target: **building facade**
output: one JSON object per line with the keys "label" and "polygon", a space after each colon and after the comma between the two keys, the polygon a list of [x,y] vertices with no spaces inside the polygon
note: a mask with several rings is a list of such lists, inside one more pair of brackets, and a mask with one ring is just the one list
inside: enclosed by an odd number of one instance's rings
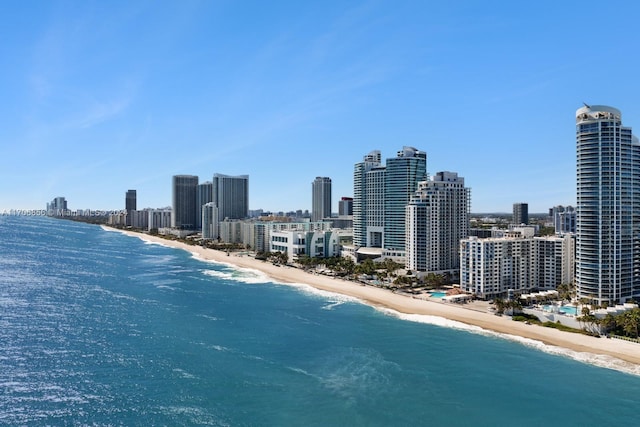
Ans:
{"label": "building facade", "polygon": [[460,241],[468,237],[469,233],[470,189],[465,187],[463,178],[452,172],[438,172],[431,180],[419,183],[418,189],[406,208],[406,268],[413,271],[443,273],[458,276],[460,265]]}
{"label": "building facade", "polygon": [[577,217],[575,208],[571,206],[566,206],[558,205],[550,209],[550,216],[554,226],[555,233],[561,233],[559,234],[570,233],[576,233],[576,217]]}
{"label": "building facade", "polygon": [[171,219],[172,213],[171,209],[153,209],[148,211],[148,231],[157,230],[171,227],[172,222]]}
{"label": "building facade", "polygon": [[319,221],[331,217],[332,183],[330,177],[316,177],[312,184],[312,203],[311,222]]}
{"label": "building facade", "polygon": [[640,143],[632,134],[632,128],[623,126],[620,111],[608,106],[585,106],[576,111],[577,172],[576,259],[576,285],[578,297],[589,299],[599,304],[606,303],[610,305],[625,302],[630,299],[640,297],[638,275],[640,271],[639,235],[640,231]]}

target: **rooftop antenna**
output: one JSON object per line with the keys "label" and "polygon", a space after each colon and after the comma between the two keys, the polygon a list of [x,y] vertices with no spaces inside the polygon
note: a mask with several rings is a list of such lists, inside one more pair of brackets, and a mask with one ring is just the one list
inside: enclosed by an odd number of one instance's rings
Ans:
{"label": "rooftop antenna", "polygon": [[588,108],[590,108],[592,107],[583,101],[584,106]]}

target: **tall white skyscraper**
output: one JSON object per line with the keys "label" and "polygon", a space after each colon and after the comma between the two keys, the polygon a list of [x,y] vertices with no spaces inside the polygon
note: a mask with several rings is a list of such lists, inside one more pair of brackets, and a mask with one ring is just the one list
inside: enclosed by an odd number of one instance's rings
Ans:
{"label": "tall white skyscraper", "polygon": [[312,208],[311,221],[313,222],[320,221],[331,216],[331,200],[332,196],[331,179],[327,177],[316,177],[312,184]]}
{"label": "tall white skyscraper", "polygon": [[198,177],[191,175],[178,175],[173,176],[172,197],[172,203],[171,226],[175,228],[190,230],[196,230],[198,210],[196,204],[198,181]]}
{"label": "tall white skyscraper", "polygon": [[431,180],[419,183],[418,189],[406,208],[406,265],[409,270],[443,273],[447,273],[457,276],[460,265],[460,241],[469,237],[470,189],[464,186],[464,179],[453,172],[438,172]]}
{"label": "tall white skyscraper", "polygon": [[624,302],[634,297],[640,297],[640,288],[638,278],[640,271],[639,235],[640,229],[640,144],[630,128],[622,125],[621,112],[615,108],[599,105],[585,106],[576,111],[577,167],[576,266],[576,285],[578,298],[587,298],[599,304],[605,303],[612,304]]}

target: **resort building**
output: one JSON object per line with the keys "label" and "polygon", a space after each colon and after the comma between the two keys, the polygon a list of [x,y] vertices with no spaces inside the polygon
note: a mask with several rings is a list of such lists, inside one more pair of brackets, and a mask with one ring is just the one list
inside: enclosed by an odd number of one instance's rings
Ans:
{"label": "resort building", "polygon": [[289,258],[289,262],[293,262],[300,256],[319,257],[323,258],[341,256],[342,245],[352,241],[352,232],[348,230],[341,230],[333,229],[323,231],[279,230],[271,231],[270,236],[270,252],[286,252]]}
{"label": "resort building", "polygon": [[312,205],[311,220],[312,222],[321,221],[326,218],[330,218],[332,207],[331,201],[332,197],[332,183],[330,178],[326,177],[316,177],[312,184]]}
{"label": "resort building", "polygon": [[553,290],[562,283],[570,283],[573,277],[574,253],[574,239],[572,235],[526,238],[513,231],[502,238],[494,238],[480,239],[476,237],[470,237],[460,242],[460,288],[483,299],[504,298],[511,294],[519,294],[542,290]]}
{"label": "resort building", "polygon": [[406,269],[421,272],[445,273],[458,277],[460,265],[460,241],[469,237],[470,189],[464,186],[464,179],[453,172],[439,172],[429,181],[420,182],[417,191],[406,207]]}
{"label": "resort building", "polygon": [[406,229],[405,224],[405,208],[418,188],[418,183],[426,179],[427,154],[412,147],[403,147],[394,158],[387,159],[385,167],[381,163],[380,151],[373,151],[364,157],[363,161],[354,166],[353,224],[354,244],[358,253],[362,247],[367,254],[378,253],[381,257],[390,258],[401,263],[405,262]]}
{"label": "resort building", "polygon": [[173,176],[172,195],[172,213],[171,218],[172,220],[171,227],[186,230],[196,230],[197,218],[200,213],[196,205],[198,181],[198,177],[191,175],[178,175]]}
{"label": "resort building", "polygon": [[587,298],[598,304],[616,305],[640,296],[640,285],[638,277],[640,267],[640,142],[632,134],[632,128],[623,126],[620,111],[611,107],[598,105],[590,106],[586,105],[576,111],[577,172],[576,259],[576,285],[578,298]]}

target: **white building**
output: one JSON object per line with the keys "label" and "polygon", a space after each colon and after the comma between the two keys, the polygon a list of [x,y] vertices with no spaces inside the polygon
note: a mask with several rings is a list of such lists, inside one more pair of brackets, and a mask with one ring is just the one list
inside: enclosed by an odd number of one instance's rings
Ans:
{"label": "white building", "polygon": [[507,237],[480,239],[472,236],[460,242],[460,286],[462,290],[472,293],[483,299],[508,296],[510,290],[517,294],[540,290],[551,290],[563,283],[571,283],[573,278],[574,252],[574,240],[572,235],[545,237],[524,238],[517,233],[509,233]]}
{"label": "white building", "polygon": [[202,221],[202,239],[216,239],[219,237],[218,232],[219,228],[218,217],[218,209],[215,203],[209,202],[203,205],[201,209],[202,211],[201,215]]}
{"label": "white building", "polygon": [[318,257],[323,258],[340,256],[343,242],[351,242],[352,238],[352,233],[350,230],[338,229],[324,231],[318,230],[314,231],[292,230],[275,230],[270,233],[270,252],[283,252],[287,253],[290,262],[295,261],[297,257],[304,255],[311,257]]}
{"label": "white building", "polygon": [[419,183],[418,189],[405,209],[406,213],[406,268],[413,271],[447,273],[457,276],[460,266],[460,241],[469,235],[470,189],[465,187],[463,178],[452,172],[438,172],[431,180]]}
{"label": "white building", "polygon": [[163,209],[153,209],[148,211],[148,231],[154,230],[158,230],[162,228],[167,228],[171,227],[171,221],[172,211],[168,208]]}

